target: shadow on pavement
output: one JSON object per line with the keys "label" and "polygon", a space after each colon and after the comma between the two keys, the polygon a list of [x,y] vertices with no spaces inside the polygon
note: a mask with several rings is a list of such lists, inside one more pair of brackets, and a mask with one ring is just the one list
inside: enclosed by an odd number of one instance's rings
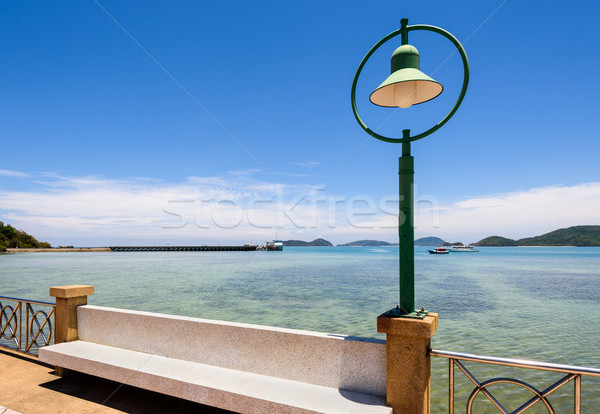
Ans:
{"label": "shadow on pavement", "polygon": [[103,379],[80,373],[72,372],[67,376],[39,385],[42,387],[57,392],[106,406],[121,411],[134,414],[173,413],[192,413],[227,414],[232,412],[210,407],[173,397]]}

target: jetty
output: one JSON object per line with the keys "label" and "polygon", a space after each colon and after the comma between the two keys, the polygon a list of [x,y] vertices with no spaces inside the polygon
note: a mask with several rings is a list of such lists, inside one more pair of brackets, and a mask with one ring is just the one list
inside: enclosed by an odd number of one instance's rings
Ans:
{"label": "jetty", "polygon": [[256,245],[247,244],[242,246],[165,246],[110,246],[109,249],[115,252],[144,252],[167,251],[255,251],[261,248]]}

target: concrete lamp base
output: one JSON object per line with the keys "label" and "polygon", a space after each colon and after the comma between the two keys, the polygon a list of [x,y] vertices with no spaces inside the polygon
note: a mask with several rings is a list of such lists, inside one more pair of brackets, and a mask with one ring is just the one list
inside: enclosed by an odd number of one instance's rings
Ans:
{"label": "concrete lamp base", "polygon": [[430,359],[428,355],[431,339],[438,327],[438,314],[430,312],[424,319],[400,318],[389,317],[382,313],[377,319],[377,330],[381,333],[386,333],[387,353],[387,404],[395,409],[393,413],[430,414]]}

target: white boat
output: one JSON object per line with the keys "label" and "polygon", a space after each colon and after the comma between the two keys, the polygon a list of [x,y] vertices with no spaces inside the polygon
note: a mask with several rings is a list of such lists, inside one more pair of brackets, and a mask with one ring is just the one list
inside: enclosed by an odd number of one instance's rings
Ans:
{"label": "white boat", "polygon": [[473,246],[457,245],[453,246],[450,246],[449,249],[452,252],[479,252]]}
{"label": "white boat", "polygon": [[450,252],[448,249],[444,248],[438,248],[434,249],[428,249],[428,252],[431,254],[449,254]]}

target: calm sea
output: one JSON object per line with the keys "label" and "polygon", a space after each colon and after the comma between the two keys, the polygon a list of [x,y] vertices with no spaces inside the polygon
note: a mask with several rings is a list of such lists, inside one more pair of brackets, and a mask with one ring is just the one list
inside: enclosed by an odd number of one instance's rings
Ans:
{"label": "calm sea", "polygon": [[[397,248],[387,247],[286,248],[281,252],[159,252],[137,253],[27,253],[0,256],[0,295],[49,301],[48,288],[55,285],[90,284],[95,286],[96,294],[88,299],[91,304],[182,315],[381,338],[376,331],[376,317],[396,305],[398,294],[398,267]],[[531,247],[527,248],[481,248],[479,253],[453,253],[449,255],[428,255],[426,248],[418,247],[415,253],[416,305],[440,313],[440,327],[432,341],[432,348],[485,355],[520,358],[600,368],[600,248]],[[433,358],[433,412],[447,412],[447,361]],[[583,377],[583,412],[600,413],[600,380]],[[557,412],[572,412],[572,387],[571,383],[549,399]],[[552,374],[528,374],[518,376],[542,390],[561,376]],[[520,372],[510,369],[496,370],[469,364],[482,381],[495,376],[515,376]],[[458,371],[456,377],[464,396],[457,408],[460,413],[472,388]],[[475,413],[498,412],[478,397]],[[515,400],[513,410],[518,407],[517,398],[521,394],[527,399],[530,395],[510,389],[500,390]],[[548,412],[540,405],[534,413]]]}

